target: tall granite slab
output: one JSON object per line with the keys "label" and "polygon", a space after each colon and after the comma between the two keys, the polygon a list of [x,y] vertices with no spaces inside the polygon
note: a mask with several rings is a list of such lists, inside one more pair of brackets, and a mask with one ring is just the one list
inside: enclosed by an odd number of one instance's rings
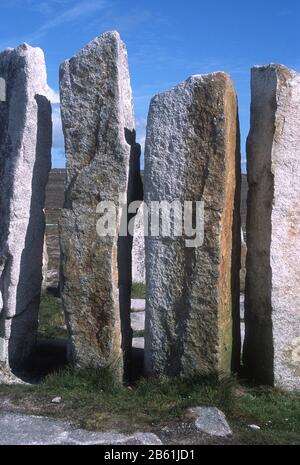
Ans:
{"label": "tall granite slab", "polygon": [[259,382],[271,384],[284,389],[300,389],[300,288],[299,283],[300,261],[300,74],[279,65],[271,65],[252,68],[252,81],[251,127],[247,145],[248,180],[249,184],[247,225],[247,265],[245,315],[246,332],[244,350],[244,365],[249,376]]}
{"label": "tall granite slab", "polygon": [[45,190],[51,163],[52,124],[51,119],[51,105],[47,98],[48,92],[45,62],[42,50],[24,44],[14,49],[8,49],[0,54],[0,77],[5,80],[6,86],[5,100],[0,102],[0,276],[0,367],[6,374],[13,370],[20,370],[28,358],[35,344],[38,321],[38,315],[42,278],[42,261],[45,223],[44,212]]}
{"label": "tall granite slab", "polygon": [[187,247],[186,237],[146,236],[146,319],[145,342],[145,366],[148,373],[160,375],[191,377],[212,374],[228,374],[238,368],[240,355],[239,312],[240,224],[239,214],[240,194],[240,161],[238,115],[236,94],[229,76],[220,72],[207,75],[195,75],[171,90],[153,98],[149,110],[145,156],[145,202],[148,206],[153,201],[204,201],[204,244],[198,247]]}
{"label": "tall granite slab", "polygon": [[[100,216],[97,212],[97,205],[103,201],[114,202],[117,207],[119,203],[119,194],[123,194],[123,199],[126,206],[129,175],[129,167],[132,148],[127,141],[129,133],[134,136],[134,117],[126,48],[117,32],[108,32],[95,39],[76,55],[61,66],[60,75],[61,107],[67,162],[67,176],[65,190],[65,202],[60,225],[60,234],[62,269],[62,297],[70,337],[69,352],[70,359],[76,366],[102,368],[111,366],[119,379],[122,371],[122,358],[120,316],[120,307],[123,303],[119,301],[118,238],[121,219],[118,209],[115,235],[102,237],[97,233],[97,226]],[[122,250],[122,254],[127,257],[127,251]]]}
{"label": "tall granite slab", "polygon": [[142,204],[136,217],[133,241],[132,254],[132,278],[133,282],[138,283],[145,284],[145,247],[144,224],[144,215],[143,206]]}

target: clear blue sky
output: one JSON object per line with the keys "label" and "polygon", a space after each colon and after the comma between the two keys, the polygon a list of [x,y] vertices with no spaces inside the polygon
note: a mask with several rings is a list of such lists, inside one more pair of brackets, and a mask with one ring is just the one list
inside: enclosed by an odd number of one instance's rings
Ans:
{"label": "clear blue sky", "polygon": [[[108,30],[118,30],[128,47],[131,76],[134,95],[138,134],[143,143],[149,102],[152,96],[173,86],[191,75],[223,70],[231,74],[239,97],[243,158],[245,151],[245,139],[249,130],[250,78],[250,69],[254,64],[280,63],[300,71],[300,2],[296,0],[254,0],[250,1],[222,0],[172,0],[48,0],[44,1],[30,0],[0,0],[1,10],[0,48],[13,47],[24,41],[44,49],[46,57],[49,84],[54,91],[53,102],[57,101],[59,64],[74,54],[95,37]],[[59,105],[54,103],[54,133],[53,166],[64,166],[63,138],[60,130]]]}

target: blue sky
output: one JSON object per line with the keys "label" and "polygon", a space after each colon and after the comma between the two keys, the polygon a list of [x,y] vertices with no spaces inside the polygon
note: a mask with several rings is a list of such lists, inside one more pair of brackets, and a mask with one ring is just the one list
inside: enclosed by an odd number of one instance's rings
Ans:
{"label": "blue sky", "polygon": [[53,150],[53,167],[64,166],[63,138],[60,127],[58,96],[58,70],[61,62],[73,55],[95,37],[108,30],[118,30],[127,45],[134,97],[138,136],[143,144],[149,103],[152,96],[170,88],[191,75],[223,70],[231,74],[238,94],[242,141],[242,158],[245,153],[245,140],[249,129],[250,81],[250,68],[255,64],[280,63],[300,71],[300,2],[296,0],[259,0],[246,1],[228,0],[203,1],[199,0],[84,0],[50,0],[46,1],[28,0],[0,0],[1,10],[0,48],[13,47],[25,41],[32,45],[43,48],[46,58],[49,84],[53,90],[54,143]]}

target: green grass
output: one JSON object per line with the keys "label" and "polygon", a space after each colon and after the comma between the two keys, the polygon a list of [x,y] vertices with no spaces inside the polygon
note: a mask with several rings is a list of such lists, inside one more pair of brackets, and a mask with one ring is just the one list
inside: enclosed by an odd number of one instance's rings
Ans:
{"label": "green grass", "polygon": [[[268,387],[247,389],[245,394],[236,400],[234,410],[234,419],[239,430],[239,435],[240,441],[247,443],[252,439],[252,443],[263,444],[279,444],[300,443],[300,393],[287,393]],[[255,424],[261,427],[261,431],[256,432],[249,430],[248,424]]]}
{"label": "green grass", "polygon": [[65,320],[61,302],[61,300],[47,293],[43,293],[41,299],[39,314],[39,325],[38,336],[44,338],[60,338],[67,339],[67,331],[65,327]]}
{"label": "green grass", "polygon": [[[215,379],[195,379],[188,382],[181,379],[142,379],[133,386],[124,386],[117,383],[111,370],[77,370],[69,368],[47,377],[43,383],[36,385],[0,386],[0,398],[9,398],[11,402],[27,413],[53,416],[70,420],[82,427],[93,430],[112,430],[130,432],[141,430],[148,430],[187,421],[186,412],[189,407],[204,406],[216,406],[225,413],[234,432],[234,442],[240,444],[300,444],[300,394],[284,393],[278,390],[266,387],[256,388],[239,385],[236,380],[232,378],[219,381]],[[60,299],[43,293],[40,310],[39,336],[45,338],[66,338],[65,322]],[[143,297],[144,285],[134,284],[134,298]],[[51,404],[51,399],[58,396],[62,397],[62,403],[58,405]],[[254,431],[249,428],[250,423],[260,426],[261,431]],[[141,337],[144,332],[135,332],[134,337]]]}
{"label": "green grass", "polygon": [[134,283],[132,284],[131,297],[133,299],[144,299],[145,297],[145,284],[141,283]]}
{"label": "green grass", "polygon": [[[186,412],[189,407],[202,406],[216,406],[226,414],[234,433],[234,442],[241,444],[300,444],[300,394],[288,394],[269,388],[241,388],[234,379],[225,379],[220,382],[214,379],[207,380],[195,379],[189,382],[178,379],[142,379],[136,385],[129,387],[118,384],[109,370],[102,371],[69,369],[47,377],[44,383],[34,386],[0,386],[0,398],[7,395],[15,403],[28,406],[28,412],[61,417],[72,420],[81,427],[94,430],[114,430],[130,432],[138,430],[149,430],[154,427],[163,427],[187,420]],[[51,399],[57,396],[62,396],[62,403],[58,406],[51,405]],[[261,427],[261,431],[254,431],[249,428],[250,423]]]}
{"label": "green grass", "polygon": [[133,331],[133,337],[136,338],[144,337],[144,332],[143,330],[139,330],[137,331]]}

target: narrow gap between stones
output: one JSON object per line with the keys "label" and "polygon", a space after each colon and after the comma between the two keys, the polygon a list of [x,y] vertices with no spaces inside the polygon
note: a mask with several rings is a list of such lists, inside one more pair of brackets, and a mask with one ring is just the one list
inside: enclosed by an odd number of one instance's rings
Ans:
{"label": "narrow gap between stones", "polygon": [[127,211],[123,213],[121,220],[121,230],[127,233],[125,236],[120,235],[118,243],[118,260],[119,282],[119,298],[122,341],[122,348],[124,360],[124,381],[131,382],[143,374],[143,349],[135,347],[133,347],[133,335],[131,311],[132,307],[131,302],[131,293],[133,280],[132,267],[133,233],[137,210],[135,213],[128,212],[128,207],[135,202],[137,208],[143,203],[143,185],[141,177],[140,161],[141,153],[141,148],[140,144],[136,142],[136,131],[124,127],[124,133],[126,141],[131,148],[130,150],[129,171],[127,193]]}

